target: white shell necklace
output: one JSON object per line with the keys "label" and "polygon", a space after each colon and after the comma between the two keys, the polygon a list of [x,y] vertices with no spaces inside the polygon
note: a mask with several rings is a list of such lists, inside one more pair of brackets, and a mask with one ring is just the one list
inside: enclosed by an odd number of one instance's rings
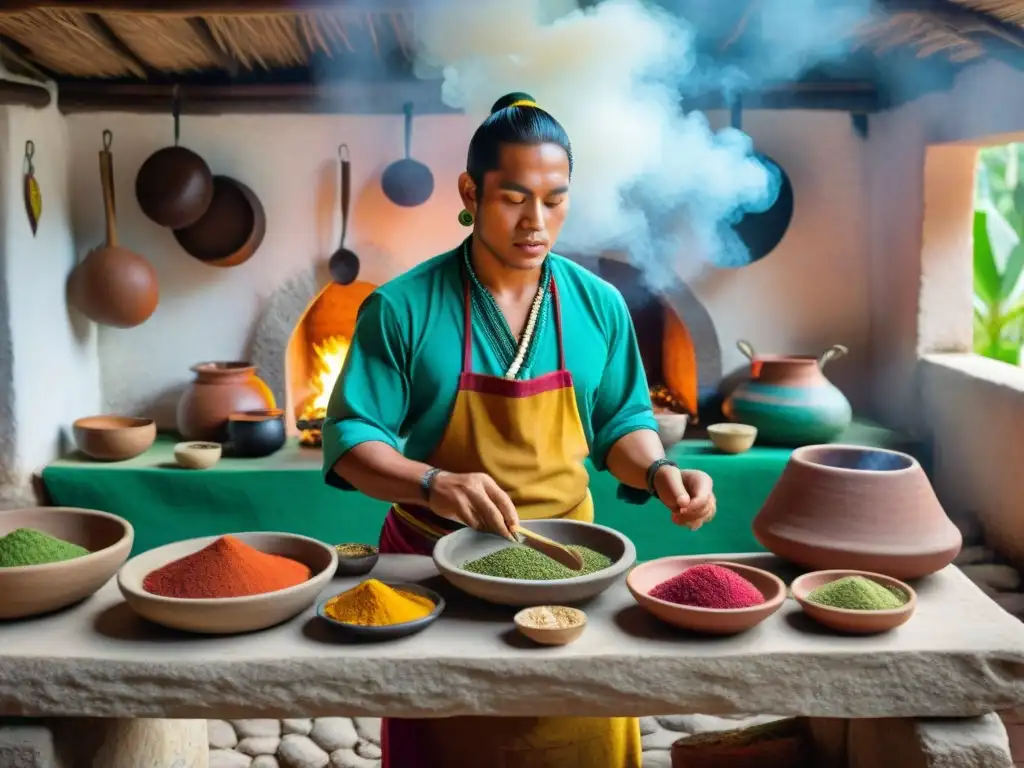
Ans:
{"label": "white shell necklace", "polygon": [[516,355],[504,376],[505,379],[515,379],[521,367],[535,330],[538,317],[543,301],[546,286],[542,284],[538,286],[537,292],[533,301],[528,319],[520,340]]}

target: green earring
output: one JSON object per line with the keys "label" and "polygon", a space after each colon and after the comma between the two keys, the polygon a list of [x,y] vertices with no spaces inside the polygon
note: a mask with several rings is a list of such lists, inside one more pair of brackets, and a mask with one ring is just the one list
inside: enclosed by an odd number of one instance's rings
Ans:
{"label": "green earring", "polygon": [[458,220],[461,225],[465,227],[469,227],[473,224],[474,220],[473,214],[464,208],[458,215]]}

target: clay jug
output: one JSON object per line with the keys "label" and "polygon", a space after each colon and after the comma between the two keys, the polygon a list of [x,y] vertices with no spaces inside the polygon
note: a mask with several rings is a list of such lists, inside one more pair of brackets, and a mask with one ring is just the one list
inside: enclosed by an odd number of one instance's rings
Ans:
{"label": "clay jug", "polygon": [[732,421],[751,425],[757,428],[759,442],[792,447],[832,441],[850,425],[852,418],[851,406],[845,395],[824,376],[823,368],[830,361],[844,356],[849,352],[845,346],[835,345],[819,357],[805,356],[757,356],[749,342],[741,340],[736,345],[751,361],[751,378],[736,387],[723,403],[723,414]]}
{"label": "clay jug", "polygon": [[807,446],[794,450],[782,475],[752,523],[753,534],[766,549],[784,559],[810,569],[849,569],[879,573],[903,580],[918,578],[938,571],[953,561],[962,546],[962,534],[944,511],[922,467],[912,456],[895,451],[861,446],[831,444]]}
{"label": "clay jug", "polygon": [[195,374],[195,378],[182,394],[177,407],[177,429],[186,440],[224,442],[227,438],[228,417],[234,412],[275,409],[275,399],[271,390],[255,373],[256,368],[247,362],[208,362],[195,365],[190,370]]}

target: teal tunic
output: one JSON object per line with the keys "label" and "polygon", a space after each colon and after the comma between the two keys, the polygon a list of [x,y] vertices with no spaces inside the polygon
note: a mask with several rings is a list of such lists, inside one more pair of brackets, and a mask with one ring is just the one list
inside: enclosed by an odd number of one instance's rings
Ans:
{"label": "teal tunic", "polygon": [[[325,478],[334,486],[351,488],[330,470],[340,457],[357,445],[370,441],[385,442],[409,458],[427,463],[442,437],[454,403],[462,361],[464,326],[464,276],[467,264],[462,246],[421,264],[379,287],[363,302],[342,372],[331,395],[322,431]],[[637,429],[656,430],[649,391],[630,315],[621,294],[612,285],[570,260],[551,253],[544,264],[556,281],[560,306],[567,368],[572,374],[577,404],[594,465],[603,470],[609,449],[617,440]],[[485,306],[494,300],[470,274],[473,302],[473,372],[503,376],[515,351],[514,338],[503,320]],[[519,378],[530,379],[558,369],[556,327],[547,297]]]}

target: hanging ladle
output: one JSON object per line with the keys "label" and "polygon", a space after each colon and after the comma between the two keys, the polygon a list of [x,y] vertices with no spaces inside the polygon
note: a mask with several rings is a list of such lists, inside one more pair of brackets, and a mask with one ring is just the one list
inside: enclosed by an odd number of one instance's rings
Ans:
{"label": "hanging ladle", "polygon": [[345,247],[349,214],[351,191],[350,166],[348,148],[345,143],[338,147],[341,179],[340,202],[342,228],[339,246],[329,259],[329,271],[333,281],[341,285],[348,285],[355,281],[359,274],[360,264],[358,256],[351,250]]}

